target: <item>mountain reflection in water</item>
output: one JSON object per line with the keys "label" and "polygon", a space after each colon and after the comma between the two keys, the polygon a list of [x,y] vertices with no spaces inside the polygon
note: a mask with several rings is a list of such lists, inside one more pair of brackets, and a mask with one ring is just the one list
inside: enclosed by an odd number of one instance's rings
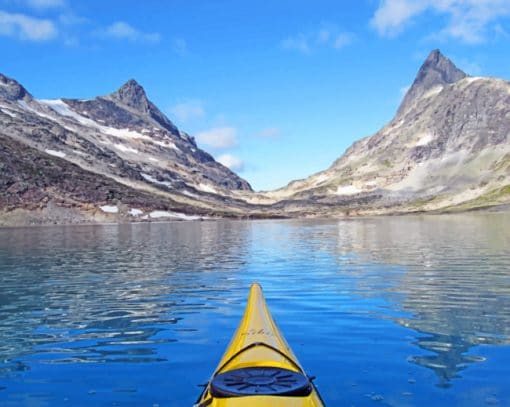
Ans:
{"label": "mountain reflection in water", "polygon": [[467,367],[468,363],[484,361],[483,358],[468,355],[470,348],[477,345],[510,345],[510,232],[502,227],[502,222],[508,226],[509,215],[498,214],[494,215],[459,215],[452,217],[439,216],[404,218],[396,218],[391,221],[375,219],[358,222],[348,226],[344,223],[339,223],[339,247],[342,253],[356,253],[366,261],[402,266],[401,272],[379,274],[359,265],[359,258],[355,267],[362,286],[367,295],[381,295],[388,301],[390,309],[403,312],[411,316],[404,318],[393,317],[392,320],[423,335],[418,335],[413,343],[428,354],[409,357],[410,361],[433,370],[439,378],[439,386],[449,386],[452,378],[459,377],[459,372]]}
{"label": "mountain reflection in water", "polygon": [[503,213],[444,216],[415,216],[322,221],[180,222],[153,224],[0,229],[0,405],[156,404],[175,406],[191,405],[198,393],[196,385],[206,380],[218,361],[241,317],[249,284],[256,280],[262,283],[270,309],[295,352],[307,370],[318,377],[317,383],[328,405],[360,405],[380,400],[390,405],[481,405],[491,402],[510,405],[510,391],[505,381],[510,375],[510,215]]}

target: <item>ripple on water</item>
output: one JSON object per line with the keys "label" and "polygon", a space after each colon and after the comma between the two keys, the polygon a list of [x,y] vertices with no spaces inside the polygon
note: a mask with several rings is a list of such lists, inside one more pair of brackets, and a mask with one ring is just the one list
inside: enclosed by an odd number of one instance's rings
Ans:
{"label": "ripple on water", "polygon": [[368,401],[396,405],[425,405],[484,405],[494,401],[510,405],[510,393],[504,378],[510,376],[510,277],[510,216],[506,214],[383,218],[341,221],[202,222],[108,226],[59,227],[0,230],[0,400],[6,405],[78,405],[87,397],[108,404],[132,404],[191,405],[199,390],[194,385],[207,379],[221,356],[241,316],[249,284],[255,280],[262,282],[272,312],[305,367],[315,376],[326,401],[332,406],[341,403],[364,405]]}

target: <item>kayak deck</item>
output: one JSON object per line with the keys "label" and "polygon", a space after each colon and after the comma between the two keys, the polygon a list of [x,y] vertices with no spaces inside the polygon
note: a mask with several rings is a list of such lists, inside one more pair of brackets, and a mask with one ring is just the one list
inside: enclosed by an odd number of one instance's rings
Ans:
{"label": "kayak deck", "polygon": [[243,318],[228,347],[213,375],[196,404],[197,407],[211,406],[226,407],[258,406],[293,407],[324,406],[316,388],[308,377],[277,327],[267,307],[259,284],[254,283],[251,287],[247,305]]}

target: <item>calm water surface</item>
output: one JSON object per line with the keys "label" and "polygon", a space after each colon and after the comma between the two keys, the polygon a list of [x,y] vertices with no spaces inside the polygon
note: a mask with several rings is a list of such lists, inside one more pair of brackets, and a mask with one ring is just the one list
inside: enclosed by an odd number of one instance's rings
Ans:
{"label": "calm water surface", "polygon": [[251,281],[262,283],[272,313],[308,373],[317,376],[317,384],[328,406],[510,406],[510,213],[326,221],[212,222],[0,229],[0,406],[191,406],[222,355],[240,319]]}

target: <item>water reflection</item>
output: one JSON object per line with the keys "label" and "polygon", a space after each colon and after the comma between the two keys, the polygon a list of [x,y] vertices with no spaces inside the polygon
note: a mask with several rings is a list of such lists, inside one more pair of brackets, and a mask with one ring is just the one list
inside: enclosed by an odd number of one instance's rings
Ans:
{"label": "water reflection", "polygon": [[[208,272],[238,270],[244,262],[250,227],[247,223],[202,222],[189,224],[180,223],[61,228],[15,229],[1,231],[2,238],[0,250],[0,349],[1,371],[24,371],[30,368],[24,357],[44,363],[154,362],[167,360],[158,355],[158,346],[175,341],[174,328],[186,314],[199,312],[210,305],[199,295],[205,286],[210,286]],[[208,296],[213,297],[229,290],[229,280],[215,274],[213,290],[208,290]],[[228,259],[226,266],[222,269],[222,259]]]}
{"label": "water reflection", "polygon": [[[483,359],[470,355],[470,349],[477,345],[510,345],[510,279],[508,275],[510,260],[510,231],[504,225],[510,225],[510,216],[506,214],[484,215],[468,215],[382,219],[372,219],[338,224],[338,254],[342,256],[354,253],[359,257],[349,266],[340,268],[358,276],[357,289],[369,296],[382,296],[387,300],[392,311],[403,312],[411,317],[389,317],[399,324],[426,336],[419,335],[413,343],[426,353],[409,357],[410,361],[433,370],[439,378],[438,386],[447,387],[469,363],[483,361]],[[375,262],[392,266],[388,270],[380,268],[375,274],[371,267],[364,267],[363,262]]]}
{"label": "water reflection", "polygon": [[[198,393],[195,385],[207,379],[218,360],[240,318],[249,282],[261,281],[273,313],[304,365],[317,375],[328,405],[366,405],[366,393],[379,400],[382,393],[395,405],[421,405],[397,397],[418,397],[419,390],[436,405],[462,404],[446,397],[462,382],[472,383],[465,373],[491,363],[479,354],[480,345],[495,345],[504,350],[510,343],[510,214],[471,215],[404,217],[327,221],[208,222],[17,229],[0,229],[0,405],[58,405],[77,394],[74,405],[83,405],[83,393],[90,397],[103,385],[103,404],[149,404],[147,400],[170,406],[191,405]],[[510,402],[510,392],[497,381],[509,374],[508,363],[490,377],[492,387]],[[408,389],[408,376],[414,369],[430,374]],[[481,385],[471,404],[478,405],[491,395]],[[69,371],[81,376],[71,380]]]}
{"label": "water reflection", "polygon": [[469,363],[485,361],[483,357],[468,356],[469,351],[473,344],[459,336],[452,336],[440,334],[432,334],[418,338],[414,344],[427,351],[428,355],[414,356],[409,359],[418,365],[432,369],[439,378],[438,386],[443,387],[447,387],[451,386],[451,380],[460,377],[459,372],[467,367]]}

